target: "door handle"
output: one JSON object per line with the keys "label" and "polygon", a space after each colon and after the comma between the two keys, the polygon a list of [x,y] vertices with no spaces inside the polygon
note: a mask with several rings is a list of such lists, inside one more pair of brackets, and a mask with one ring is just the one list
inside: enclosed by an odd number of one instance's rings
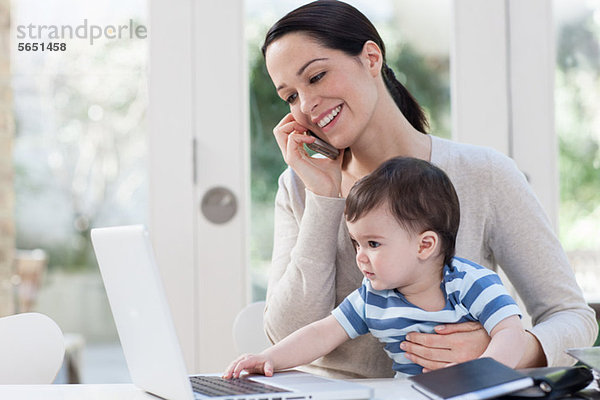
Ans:
{"label": "door handle", "polygon": [[224,187],[218,187],[210,188],[204,195],[201,202],[201,211],[206,219],[215,224],[223,224],[229,222],[234,217],[237,212],[237,200],[235,194],[230,190]]}

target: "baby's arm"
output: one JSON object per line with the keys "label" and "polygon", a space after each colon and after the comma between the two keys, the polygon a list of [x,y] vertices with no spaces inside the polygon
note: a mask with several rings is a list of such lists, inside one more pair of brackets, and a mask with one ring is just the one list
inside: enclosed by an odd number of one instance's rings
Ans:
{"label": "baby's arm", "polygon": [[268,376],[272,376],[274,371],[295,367],[309,363],[327,354],[344,342],[349,340],[349,336],[332,314],[327,317],[312,323],[294,332],[273,346],[256,355],[243,355],[231,363],[223,375],[226,379],[239,377],[241,372],[258,373]]}
{"label": "baby's arm", "polygon": [[493,328],[490,334],[491,340],[487,348],[480,357],[490,357],[512,368],[516,367],[525,351],[527,342],[527,335],[522,326],[520,318],[516,314],[504,319]]}

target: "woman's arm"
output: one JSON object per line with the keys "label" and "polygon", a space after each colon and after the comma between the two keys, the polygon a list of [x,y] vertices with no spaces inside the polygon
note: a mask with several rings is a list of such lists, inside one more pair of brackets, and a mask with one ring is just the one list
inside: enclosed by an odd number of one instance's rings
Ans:
{"label": "woman's arm", "polygon": [[267,295],[264,321],[267,334],[272,342],[278,342],[292,332],[312,322],[327,316],[335,306],[336,294],[336,259],[338,235],[343,216],[344,199],[318,196],[307,190],[292,170],[288,169],[280,176],[278,193],[276,198],[274,244]]}
{"label": "woman's arm", "polygon": [[[468,361],[481,356],[488,346],[491,339],[487,332],[479,322],[466,322],[465,323],[441,325],[435,327],[436,334],[430,334],[414,332],[407,335],[407,341],[403,343],[407,358],[424,367],[424,372],[445,367],[450,364]],[[522,368],[542,366],[547,364],[544,352],[537,338],[530,331],[525,331],[525,345],[522,356],[517,368]]]}
{"label": "woman's arm", "polygon": [[533,324],[524,358],[519,367],[534,367],[544,363],[551,366],[572,364],[573,360],[565,353],[566,348],[589,346],[594,342],[598,332],[593,310],[586,304],[565,253],[532,189],[513,161],[507,157],[501,156],[495,164],[492,185],[498,192],[496,200],[493,204],[494,211],[493,230],[490,236],[490,246],[496,260],[506,274],[524,302]]}
{"label": "woman's arm", "polygon": [[260,373],[271,377],[274,371],[291,368],[309,363],[327,354],[349,339],[348,334],[334,317],[331,315],[323,319],[312,323],[291,334],[275,345],[256,355],[243,355],[231,363],[223,375],[224,378],[238,378],[243,371],[251,373]]}

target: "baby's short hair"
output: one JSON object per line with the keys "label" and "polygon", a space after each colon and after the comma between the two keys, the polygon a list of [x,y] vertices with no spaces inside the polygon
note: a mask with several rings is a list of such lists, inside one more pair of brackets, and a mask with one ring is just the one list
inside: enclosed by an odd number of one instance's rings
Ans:
{"label": "baby's short hair", "polygon": [[448,264],[455,253],[455,243],[460,220],[460,210],[458,197],[450,180],[444,171],[430,163],[420,159],[405,157],[396,157],[385,162],[370,174],[357,181],[350,191],[346,200],[345,211],[346,219],[350,222],[354,222],[372,210],[382,205],[387,205],[389,211],[402,226],[408,231],[415,234],[419,234],[428,230],[436,232],[441,239],[440,252],[444,257],[444,264]]}

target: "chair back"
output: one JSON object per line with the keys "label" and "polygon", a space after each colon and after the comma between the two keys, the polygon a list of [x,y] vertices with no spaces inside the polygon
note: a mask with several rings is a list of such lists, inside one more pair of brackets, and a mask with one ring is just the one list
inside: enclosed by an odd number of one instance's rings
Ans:
{"label": "chair back", "polygon": [[263,316],[265,305],[265,301],[258,301],[248,305],[238,313],[233,325],[233,336],[236,349],[239,353],[258,353],[271,346],[271,343],[265,333],[263,325]]}
{"label": "chair back", "polygon": [[65,346],[62,331],[52,319],[40,313],[23,313],[0,318],[0,384],[50,384],[54,381],[63,361]]}

